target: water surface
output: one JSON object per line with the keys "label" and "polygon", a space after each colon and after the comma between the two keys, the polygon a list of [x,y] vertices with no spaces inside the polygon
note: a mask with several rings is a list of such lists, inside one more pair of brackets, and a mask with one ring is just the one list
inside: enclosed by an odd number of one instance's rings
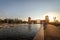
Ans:
{"label": "water surface", "polygon": [[5,40],[11,40],[9,39],[14,40],[20,40],[18,39],[23,40],[32,40],[40,28],[42,26],[39,24],[18,24],[20,25],[13,26],[11,27],[10,25],[4,28],[1,28],[0,31],[0,39],[5,39],[3,40],[7,39]]}

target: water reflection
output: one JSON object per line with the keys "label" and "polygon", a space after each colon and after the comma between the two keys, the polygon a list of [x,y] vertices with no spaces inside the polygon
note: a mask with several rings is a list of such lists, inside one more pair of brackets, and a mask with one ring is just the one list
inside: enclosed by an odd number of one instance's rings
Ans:
{"label": "water reflection", "polygon": [[39,30],[40,26],[40,24],[19,24],[21,25],[17,25],[14,27],[6,26],[6,28],[2,29],[4,28],[0,29],[0,38],[4,38],[2,39],[6,38],[5,39],[9,37],[15,38],[16,37],[20,39],[22,38],[23,39],[28,39],[29,40],[30,39],[31,40],[37,32]]}
{"label": "water reflection", "polygon": [[28,24],[28,29],[31,33],[32,28],[31,30],[31,24]]}

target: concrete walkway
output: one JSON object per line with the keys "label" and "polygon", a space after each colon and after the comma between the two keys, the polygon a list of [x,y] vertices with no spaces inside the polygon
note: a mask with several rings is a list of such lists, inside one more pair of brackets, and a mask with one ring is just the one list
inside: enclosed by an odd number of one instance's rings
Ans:
{"label": "concrete walkway", "polygon": [[39,31],[37,33],[33,40],[60,40],[60,28],[59,30],[56,26],[48,24],[47,23],[45,31],[42,26]]}
{"label": "concrete walkway", "polygon": [[43,26],[41,26],[40,30],[39,30],[33,40],[44,40],[44,33]]}
{"label": "concrete walkway", "polygon": [[44,39],[47,40],[60,40],[60,28],[59,30],[56,26],[48,24],[45,30],[44,31]]}

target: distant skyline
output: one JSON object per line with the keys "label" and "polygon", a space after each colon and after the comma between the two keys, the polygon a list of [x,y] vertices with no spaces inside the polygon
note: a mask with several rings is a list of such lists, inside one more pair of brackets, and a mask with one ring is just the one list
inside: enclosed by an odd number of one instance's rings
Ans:
{"label": "distant skyline", "polygon": [[58,21],[59,19],[60,21],[60,0],[0,0],[0,18],[19,18],[20,19],[27,20],[28,17],[31,17],[33,19],[44,19],[45,14],[46,15],[50,16],[48,15],[56,16]]}

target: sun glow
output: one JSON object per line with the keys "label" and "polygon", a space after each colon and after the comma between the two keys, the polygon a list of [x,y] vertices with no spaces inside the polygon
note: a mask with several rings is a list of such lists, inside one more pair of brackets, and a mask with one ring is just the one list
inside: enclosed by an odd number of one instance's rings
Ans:
{"label": "sun glow", "polygon": [[56,13],[54,12],[49,12],[44,15],[44,16],[48,15],[49,17],[50,22],[53,22],[54,21],[54,17],[56,17]]}
{"label": "sun glow", "polygon": [[52,21],[54,21],[53,17],[55,16],[51,15],[47,15],[49,16],[49,20]]}

